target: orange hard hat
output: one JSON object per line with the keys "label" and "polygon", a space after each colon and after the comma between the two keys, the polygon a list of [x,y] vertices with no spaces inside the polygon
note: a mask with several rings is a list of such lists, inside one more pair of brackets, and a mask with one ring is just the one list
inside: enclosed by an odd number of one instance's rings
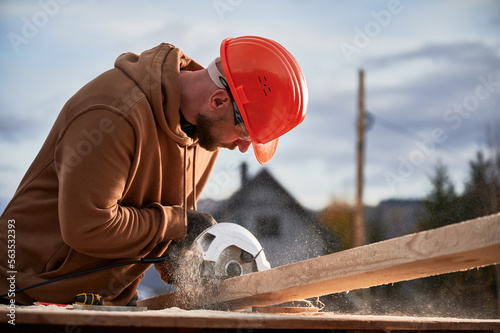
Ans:
{"label": "orange hard hat", "polygon": [[249,133],[257,160],[262,164],[267,163],[273,156],[276,150],[279,137],[289,131],[302,122],[306,113],[308,97],[307,85],[303,74],[295,58],[280,44],[272,40],[260,37],[250,36],[228,38],[222,41],[220,49],[222,67],[228,84]]}

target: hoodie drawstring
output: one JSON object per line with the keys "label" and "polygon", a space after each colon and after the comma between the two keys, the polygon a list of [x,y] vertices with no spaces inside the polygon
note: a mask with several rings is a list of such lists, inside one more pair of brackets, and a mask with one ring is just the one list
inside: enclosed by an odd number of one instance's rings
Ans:
{"label": "hoodie drawstring", "polygon": [[[183,194],[183,198],[184,218],[184,222],[187,228],[187,209],[188,203],[187,192],[187,169],[188,167],[187,163],[188,147],[184,145],[184,170],[183,189],[184,187]],[[196,167],[197,146],[194,146],[193,149],[192,172],[192,193],[193,207],[196,211],[197,208],[196,201],[197,190],[196,189],[196,170],[195,165]]]}
{"label": "hoodie drawstring", "polygon": [[184,146],[184,177],[183,182],[184,180],[183,189],[184,187],[183,194],[183,201],[184,217],[184,221],[186,228],[187,226],[187,146]]}
{"label": "hoodie drawstring", "polygon": [[192,178],[193,176],[192,182],[193,186],[192,184],[193,190],[192,189],[193,197],[193,205],[195,210],[197,210],[196,197],[197,199],[196,182],[196,173],[195,175],[196,170],[195,165],[196,167],[197,146],[194,146],[193,157],[192,170]]}

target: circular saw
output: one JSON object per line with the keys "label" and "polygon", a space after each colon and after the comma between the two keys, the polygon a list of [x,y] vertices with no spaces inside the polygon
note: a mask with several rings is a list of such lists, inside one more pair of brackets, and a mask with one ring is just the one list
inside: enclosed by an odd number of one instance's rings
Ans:
{"label": "circular saw", "polygon": [[254,235],[245,228],[237,224],[231,223],[219,223],[202,232],[195,240],[195,246],[201,254],[202,263],[200,274],[207,279],[211,277],[223,279],[239,276],[245,274],[266,270],[271,268],[261,245]]}

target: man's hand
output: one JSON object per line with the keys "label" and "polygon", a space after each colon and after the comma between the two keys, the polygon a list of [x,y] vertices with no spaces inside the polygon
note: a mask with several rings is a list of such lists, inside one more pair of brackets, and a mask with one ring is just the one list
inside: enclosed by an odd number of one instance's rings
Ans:
{"label": "man's hand", "polygon": [[187,210],[187,234],[183,241],[176,243],[172,243],[168,250],[170,261],[154,265],[157,271],[158,271],[162,280],[167,283],[171,283],[176,280],[175,273],[180,264],[190,261],[191,263],[195,264],[191,257],[191,260],[187,259],[189,256],[193,256],[193,252],[190,249],[194,243],[195,239],[205,230],[217,223],[211,215],[194,210]]}
{"label": "man's hand", "polygon": [[216,224],[217,224],[213,217],[209,214],[194,210],[187,210],[187,233],[185,238],[180,244],[184,248],[189,248],[193,244],[195,240],[203,231]]}
{"label": "man's hand", "polygon": [[164,261],[166,262],[156,263],[154,264],[156,271],[159,273],[161,280],[168,284],[171,284],[174,279],[174,276],[175,268],[173,263],[169,261]]}

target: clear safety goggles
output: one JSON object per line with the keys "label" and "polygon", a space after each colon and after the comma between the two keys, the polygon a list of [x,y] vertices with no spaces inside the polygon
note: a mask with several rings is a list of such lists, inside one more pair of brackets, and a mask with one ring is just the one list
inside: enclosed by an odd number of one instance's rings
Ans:
{"label": "clear safety goggles", "polygon": [[248,131],[236,103],[230,90],[227,82],[224,77],[220,76],[219,77],[219,78],[221,82],[224,87],[228,92],[232,102],[233,110],[235,125],[237,129],[239,137],[239,139],[246,141],[251,141],[251,139]]}

